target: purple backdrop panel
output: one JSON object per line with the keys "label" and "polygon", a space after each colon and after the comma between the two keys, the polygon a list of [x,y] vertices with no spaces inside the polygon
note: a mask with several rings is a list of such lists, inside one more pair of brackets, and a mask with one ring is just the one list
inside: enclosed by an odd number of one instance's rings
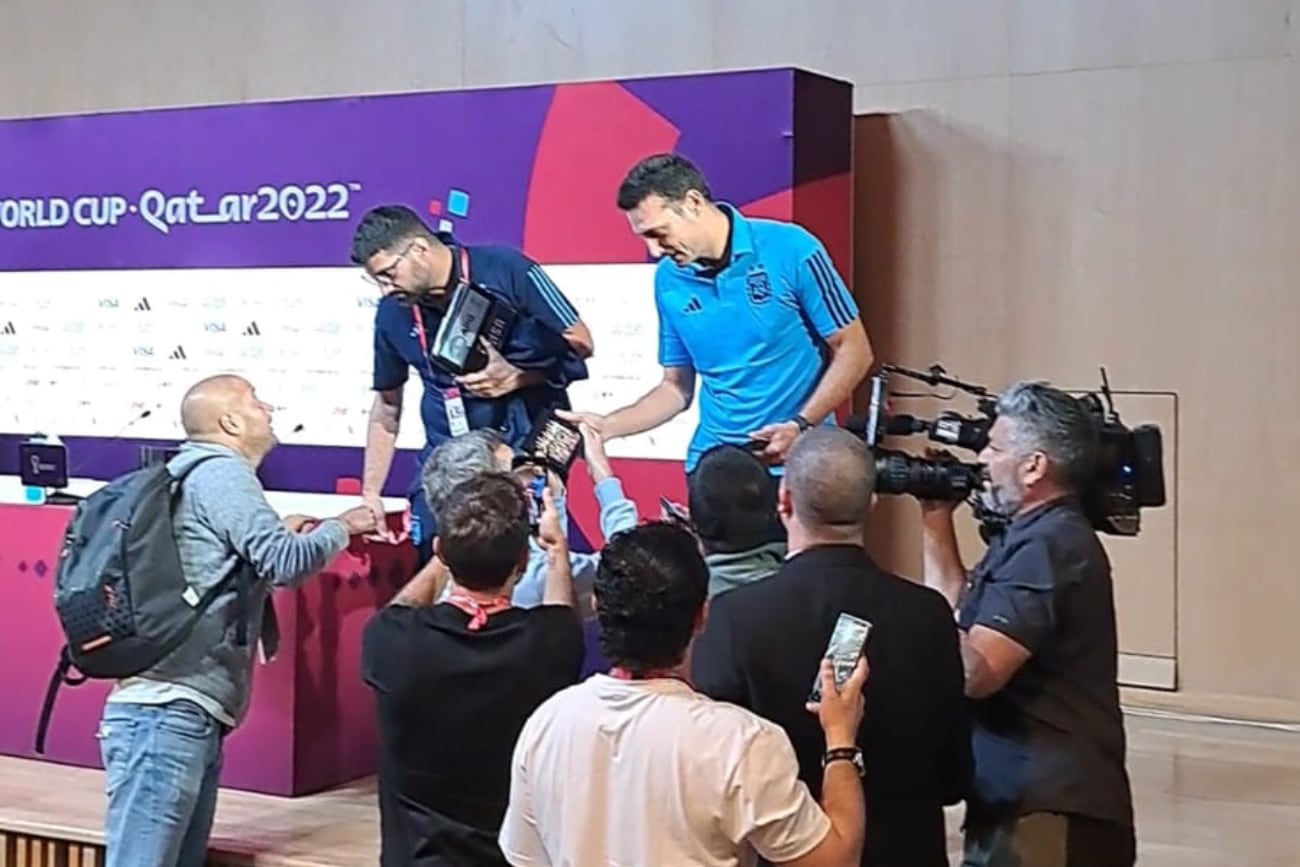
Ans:
{"label": "purple backdrop panel", "polygon": [[784,75],[774,81],[771,72],[763,70],[711,77],[706,100],[698,98],[701,90],[698,77],[661,78],[627,82],[624,86],[675,125],[682,133],[674,150],[695,162],[706,175],[716,197],[738,204],[749,203],[786,190],[791,186],[794,142],[794,75]]}
{"label": "purple backdrop panel", "polygon": [[[384,202],[406,203],[470,243],[495,242],[520,246],[545,264],[548,249],[528,250],[523,239],[526,221],[567,227],[568,236],[588,239],[592,262],[644,261],[644,248],[627,234],[613,204],[616,179],[571,168],[597,121],[556,109],[558,92],[572,95],[579,85],[549,85],[128,112],[0,122],[0,271],[119,269],[248,268],[346,266],[353,227],[365,209]],[[608,82],[627,96],[621,111],[642,111],[669,127],[646,152],[665,140],[703,166],[718,196],[742,205],[780,195],[794,185],[794,69],[774,69]],[[361,474],[361,441],[356,447],[284,446],[271,456],[261,472],[269,488],[331,492],[337,479]],[[139,441],[106,437],[67,437],[79,475],[106,479],[137,465]],[[16,473],[17,444],[30,430],[0,430],[0,473]],[[402,493],[415,469],[413,454],[402,454],[391,472],[388,493]],[[49,312],[16,311],[18,334],[61,328],[28,320]],[[616,234],[581,231],[597,219],[619,223]],[[569,178],[560,192],[543,182],[558,172]],[[3,352],[10,337],[0,332],[0,353],[7,363],[28,363]],[[627,141],[620,152],[638,153]]]}
{"label": "purple backdrop panel", "polygon": [[0,123],[0,270],[53,269],[318,266],[346,264],[352,225],[368,207],[399,200],[426,211],[431,201],[455,206],[463,200],[452,191],[472,191],[474,236],[519,244],[532,158],[553,87],[520,88],[147,111]]}

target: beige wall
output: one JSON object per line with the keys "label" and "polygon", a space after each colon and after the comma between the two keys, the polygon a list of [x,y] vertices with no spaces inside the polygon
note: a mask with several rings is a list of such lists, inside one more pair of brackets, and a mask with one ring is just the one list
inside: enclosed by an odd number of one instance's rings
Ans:
{"label": "beige wall", "polygon": [[[1165,424],[1175,505],[1156,517],[1136,546],[1114,545],[1125,646],[1133,652],[1177,656],[1182,702],[1300,717],[1300,579],[1296,465],[1300,391],[1294,384],[1300,313],[1300,0],[735,0],[392,0],[364,5],[353,0],[0,1],[0,117],[167,105],[467,86],[789,64],[853,79],[862,119],[859,125],[858,289],[882,355],[916,367],[939,359],[953,371],[996,386],[1022,374],[1089,388],[1104,362],[1117,388],[1157,394],[1126,397],[1127,421],[1157,420]],[[886,560],[909,570],[916,562],[910,502],[889,503],[877,531]]]}

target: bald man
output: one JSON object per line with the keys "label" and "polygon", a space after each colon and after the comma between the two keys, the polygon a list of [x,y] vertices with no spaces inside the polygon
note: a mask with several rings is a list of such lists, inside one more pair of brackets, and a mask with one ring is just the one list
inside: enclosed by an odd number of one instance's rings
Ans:
{"label": "bald man", "polygon": [[260,640],[268,658],[274,652],[277,635],[269,595],[273,586],[292,586],[317,572],[347,546],[351,536],[373,531],[376,523],[370,510],[361,506],[324,521],[298,515],[281,519],[268,503],[255,471],[277,442],[272,426],[271,409],[244,378],[224,374],[195,383],[182,400],[181,417],[187,440],[167,467],[175,475],[187,470],[172,516],[184,574],[196,597],[223,586],[186,641],[149,672],[117,683],[107,699],[99,733],[107,784],[106,867],[202,866],[214,813],[224,737],[240,724],[249,704],[254,645]]}
{"label": "bald man", "polygon": [[789,452],[776,506],[788,533],[790,555],[774,576],[721,594],[711,601],[704,631],[692,649],[692,678],[696,688],[716,699],[734,702],[782,726],[796,749],[802,779],[816,796],[822,788],[822,737],[816,721],[804,707],[839,614],[846,613],[873,623],[865,648],[872,674],[864,691],[866,710],[856,739],[863,758],[867,824],[862,865],[948,866],[943,807],[963,799],[972,774],[971,744],[956,623],[945,601],[937,592],[881,570],[862,547],[875,484],[873,456],[861,440],[840,428],[819,427],[800,435]]}

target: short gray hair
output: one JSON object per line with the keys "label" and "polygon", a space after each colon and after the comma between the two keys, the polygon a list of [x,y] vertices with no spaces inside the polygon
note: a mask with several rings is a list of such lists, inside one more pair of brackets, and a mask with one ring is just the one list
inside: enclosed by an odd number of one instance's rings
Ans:
{"label": "short gray hair", "polygon": [[997,415],[1011,422],[1010,438],[1013,450],[1019,457],[1038,451],[1047,456],[1055,481],[1077,491],[1089,483],[1095,471],[1099,447],[1096,422],[1082,400],[1043,382],[1021,380],[1002,392],[997,402]]}
{"label": "short gray hair", "polygon": [[866,523],[875,484],[875,466],[873,456],[863,440],[841,428],[833,426],[818,426],[799,436],[790,450],[785,463],[785,482],[797,517],[807,528],[840,529],[863,527]]}
{"label": "short gray hair", "polygon": [[436,513],[445,498],[459,484],[483,474],[498,470],[495,453],[504,443],[499,434],[492,430],[480,429],[470,431],[446,441],[434,449],[422,468],[421,483],[430,509]]}

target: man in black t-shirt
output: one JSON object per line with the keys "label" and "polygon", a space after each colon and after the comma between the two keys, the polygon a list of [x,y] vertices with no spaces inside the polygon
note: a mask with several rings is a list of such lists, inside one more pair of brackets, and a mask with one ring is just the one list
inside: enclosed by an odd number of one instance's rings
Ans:
{"label": "man in black t-shirt", "polygon": [[968,577],[962,565],[953,528],[951,504],[923,503],[924,553],[927,583],[941,591],[955,608],[961,632],[967,694],[972,700],[975,780],[967,806],[964,867],[1013,863],[1026,867],[1128,867],[1135,863],[1134,816],[1117,682],[1118,644],[1111,572],[1107,556],[1078,499],[1095,471],[1098,433],[1085,407],[1072,395],[1039,383],[1015,384],[1000,396],[988,444],[979,457],[987,470],[985,504],[1010,521]]}
{"label": "man in black t-shirt", "polygon": [[[509,595],[528,558],[529,504],[522,487],[512,475],[492,471],[459,483],[438,509],[434,559],[365,628],[362,653],[363,677],[376,694],[381,744],[378,775],[383,867],[506,865],[495,840],[508,802],[511,754],[526,718],[549,696],[579,679],[584,650],[581,624],[575,612],[567,543],[548,493],[537,537],[550,558],[542,605],[527,609],[512,607]],[[443,602],[432,604],[441,586],[440,571],[445,569],[452,583]]]}

